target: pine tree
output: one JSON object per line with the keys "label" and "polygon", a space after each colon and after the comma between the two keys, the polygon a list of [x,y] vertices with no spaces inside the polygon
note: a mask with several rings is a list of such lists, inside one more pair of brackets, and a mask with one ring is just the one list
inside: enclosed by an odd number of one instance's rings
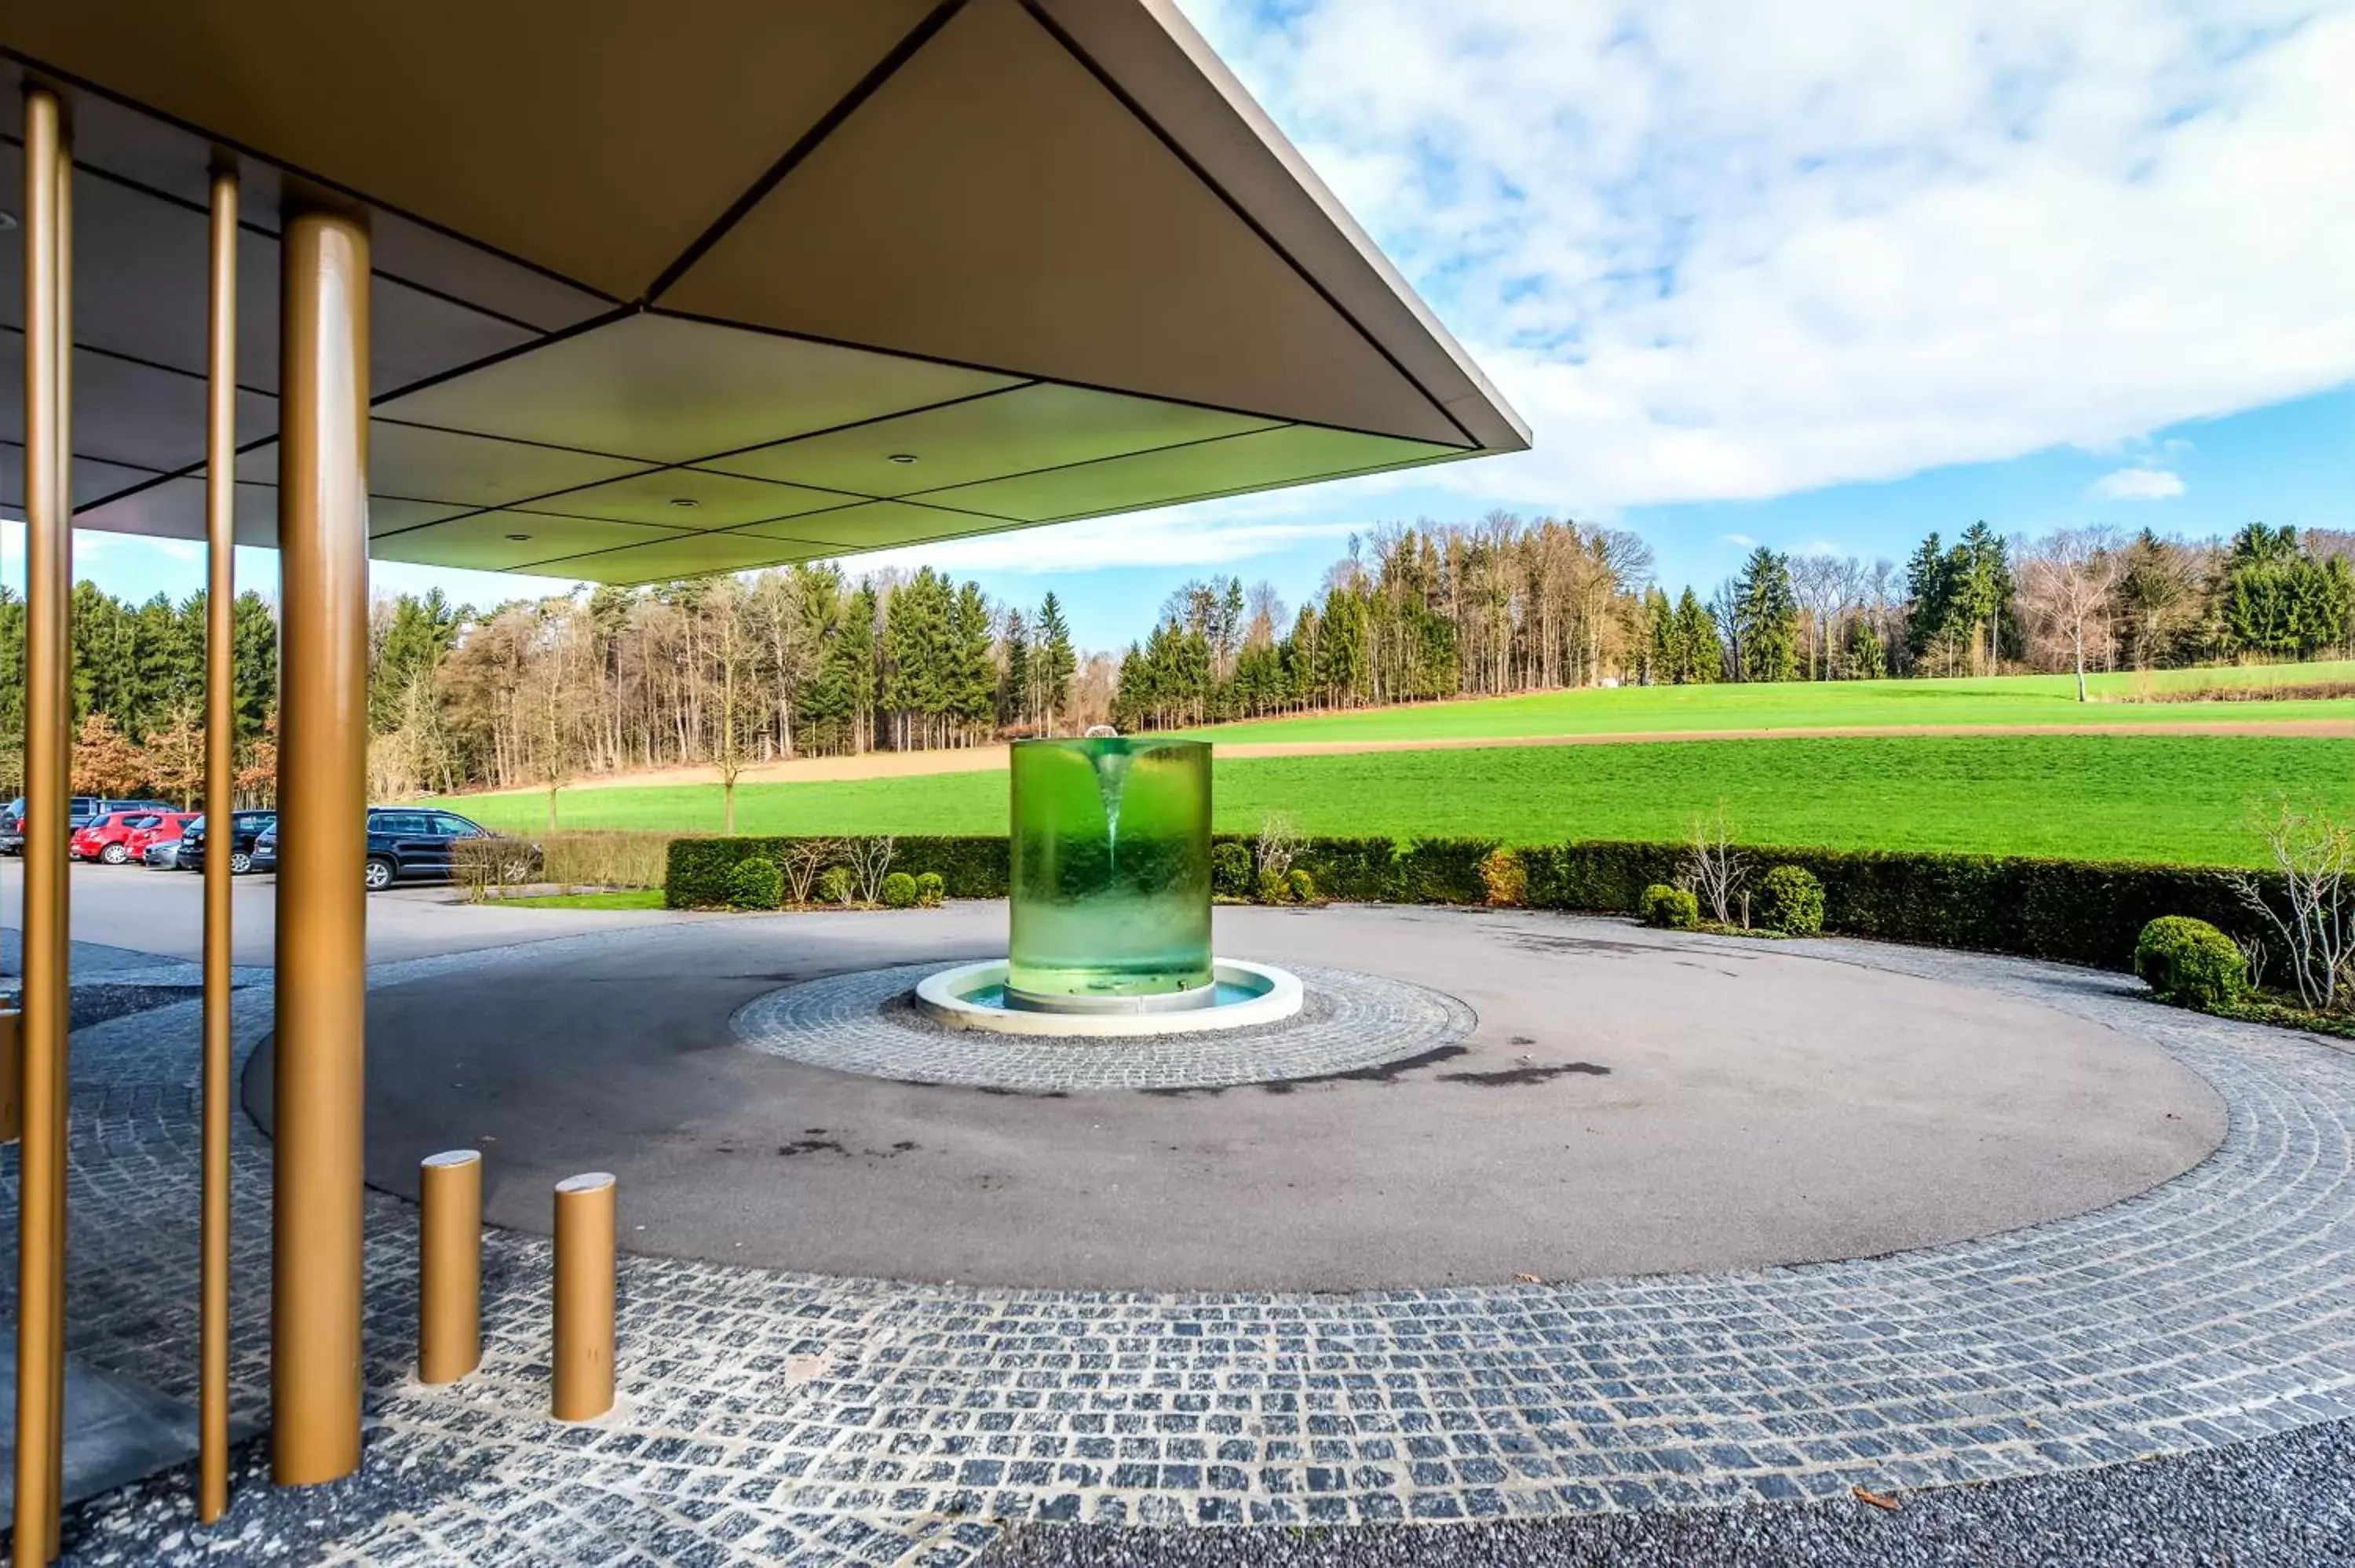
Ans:
{"label": "pine tree", "polygon": [[2229,643],[2234,650],[2276,658],[2310,658],[2341,644],[2348,636],[2350,615],[2355,615],[2355,593],[2345,560],[2319,561],[2303,552],[2296,528],[2285,525],[2276,529],[2258,522],[2245,526],[2234,536],[2221,579],[2220,610]]}
{"label": "pine tree", "polygon": [[1859,615],[1849,621],[1845,640],[1844,656],[1848,679],[1865,680],[1883,678],[1887,673],[1886,652],[1881,637],[1865,616]]}
{"label": "pine tree", "polygon": [[1031,652],[1028,627],[1019,608],[1008,610],[1001,641],[1003,652],[1003,668],[997,709],[1000,724],[1028,728],[1034,715],[1031,667]]}
{"label": "pine tree", "polygon": [[118,726],[126,722],[137,712],[135,652],[131,611],[87,580],[75,583],[71,595],[72,683],[74,709],[77,718],[101,712]]}
{"label": "pine tree", "polygon": [[1973,668],[1991,672],[1998,670],[2006,651],[2019,641],[2014,606],[2015,588],[2005,543],[1981,520],[1966,530],[1956,546],[1955,577],[1963,595],[1962,607],[1968,623]]}
{"label": "pine tree", "polygon": [[277,628],[273,611],[258,592],[249,589],[240,594],[233,603],[231,632],[235,737],[240,744],[254,742],[274,721],[279,684],[278,673]]}
{"label": "pine tree", "polygon": [[1725,678],[1724,653],[1713,619],[1692,587],[1685,588],[1676,608],[1673,641],[1677,661],[1673,680],[1678,683],[1717,683]]}
{"label": "pine tree", "polygon": [[457,642],[458,619],[439,587],[420,597],[399,595],[377,655],[370,683],[370,719],[373,731],[382,734],[398,725],[404,697],[421,673],[436,669]]}
{"label": "pine tree", "polygon": [[1678,661],[1676,641],[1676,622],[1674,608],[1663,590],[1655,586],[1646,590],[1642,602],[1641,683],[1650,685],[1673,683]]}
{"label": "pine tree", "polygon": [[1052,731],[1069,706],[1071,683],[1077,672],[1077,660],[1068,627],[1057,596],[1050,590],[1044,598],[1038,615],[1038,679],[1039,690],[1039,716],[1043,728]]}
{"label": "pine tree", "polygon": [[1353,703],[1365,687],[1368,670],[1367,620],[1364,601],[1354,593],[1337,586],[1329,590],[1320,624],[1317,654],[1317,686],[1337,705]]}
{"label": "pine tree", "polygon": [[1746,682],[1796,680],[1799,615],[1786,557],[1762,545],[1750,556],[1734,584],[1734,606],[1743,653],[1742,677]]}
{"label": "pine tree", "polygon": [[0,585],[0,793],[12,797],[22,790],[26,726],[25,681],[26,608],[22,599],[9,588]]}
{"label": "pine tree", "polygon": [[957,721],[957,738],[968,743],[990,727],[997,703],[997,672],[993,654],[993,614],[977,584],[967,580],[957,592],[950,619],[953,662],[945,715]]}

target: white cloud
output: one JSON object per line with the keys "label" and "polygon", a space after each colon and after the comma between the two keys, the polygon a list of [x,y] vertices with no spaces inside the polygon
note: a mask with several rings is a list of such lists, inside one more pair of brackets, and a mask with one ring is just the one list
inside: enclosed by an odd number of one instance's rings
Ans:
{"label": "white cloud", "polygon": [[2185,493],[2186,486],[2180,476],[2168,470],[2147,467],[2136,467],[2118,470],[2103,476],[2090,487],[2090,493],[2100,498],[2115,500],[2159,500],[2176,497]]}
{"label": "white cloud", "polygon": [[1434,471],[1433,481],[1484,496],[1579,510],[1682,500],[1763,497],[2070,444],[2116,450],[2147,430],[2333,387],[2355,376],[2355,295],[2344,284],[2355,238],[2355,8],[2345,0],[1964,0],[1931,7],[1829,0],[1753,5],[1698,0],[1310,0],[1271,21],[1263,0],[1185,0],[1188,11],[1531,422],[1536,452]]}
{"label": "white cloud", "polygon": [[1724,543],[1744,548],[1754,548],[1759,541],[1748,535],[1737,532],[1722,535],[1721,538]]}

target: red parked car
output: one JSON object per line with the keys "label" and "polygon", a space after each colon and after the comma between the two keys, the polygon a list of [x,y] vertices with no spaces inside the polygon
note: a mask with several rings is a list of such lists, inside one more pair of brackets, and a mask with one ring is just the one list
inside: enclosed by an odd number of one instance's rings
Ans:
{"label": "red parked car", "polygon": [[73,832],[69,841],[69,854],[73,859],[97,861],[111,864],[123,864],[134,857],[128,842],[133,831],[160,820],[160,813],[152,810],[119,810],[95,817]]}
{"label": "red parked car", "polygon": [[124,840],[128,860],[147,863],[149,850],[156,844],[177,842],[188,823],[199,819],[201,812],[166,812],[138,819]]}

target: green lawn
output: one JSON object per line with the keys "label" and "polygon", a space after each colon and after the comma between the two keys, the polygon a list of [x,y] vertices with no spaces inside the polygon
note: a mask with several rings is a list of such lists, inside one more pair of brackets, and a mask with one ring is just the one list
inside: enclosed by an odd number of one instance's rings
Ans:
{"label": "green lawn", "polygon": [[575,894],[535,895],[496,900],[502,906],[567,909],[628,910],[655,909],[665,907],[663,892],[658,889],[629,889]]}
{"label": "green lawn", "polygon": [[[1309,834],[1488,835],[1520,843],[1577,838],[1672,839],[1721,803],[1745,841],[2227,863],[2252,863],[2260,850],[2248,827],[2252,811],[2286,794],[2355,813],[2355,740],[2275,737],[2025,736],[1987,737],[1814,738],[1434,750],[1229,760],[1217,765],[1217,826],[1245,832],[1280,810]],[[986,833],[1005,831],[1007,775],[983,771],[847,782],[743,785],[738,791],[739,831],[765,833]],[[560,800],[562,826],[718,832],[721,813],[717,785],[569,789]],[[543,797],[519,794],[474,797],[459,807],[485,822],[529,833],[546,825]]]}
{"label": "green lawn", "polygon": [[2140,694],[2220,687],[2355,681],[2355,660],[2328,662],[2097,675],[2090,682],[2097,701],[2080,705],[2070,676],[2013,676],[1970,679],[1585,689],[1224,725],[1187,732],[1227,742],[1538,737],[1561,735],[1838,726],[2073,724],[2162,724],[2227,719],[2355,718],[2355,699],[2246,702],[2125,701]]}

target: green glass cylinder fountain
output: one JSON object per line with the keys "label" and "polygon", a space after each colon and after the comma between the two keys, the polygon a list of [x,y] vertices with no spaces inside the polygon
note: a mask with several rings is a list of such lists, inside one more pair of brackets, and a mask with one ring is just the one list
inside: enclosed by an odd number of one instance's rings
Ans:
{"label": "green glass cylinder fountain", "polygon": [[1018,742],[1012,747],[1010,923],[1007,1000],[1011,1006],[1051,1009],[1166,996],[1175,1005],[1210,1000],[1212,979],[1209,865],[1211,797],[1210,747],[1208,743],[1151,737],[1092,736]]}

